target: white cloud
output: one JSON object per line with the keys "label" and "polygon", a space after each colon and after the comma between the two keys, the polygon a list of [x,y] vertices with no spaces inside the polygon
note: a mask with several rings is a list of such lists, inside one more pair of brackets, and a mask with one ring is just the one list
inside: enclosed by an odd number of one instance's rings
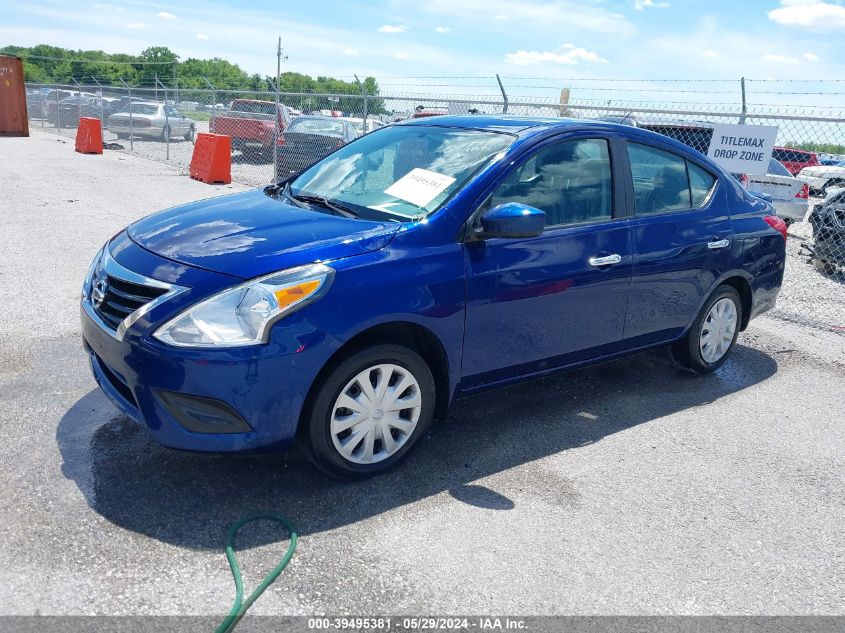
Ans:
{"label": "white cloud", "polygon": [[635,30],[634,25],[618,12],[598,0],[521,0],[517,4],[512,0],[427,0],[421,5],[422,11],[442,16],[448,16],[478,25],[499,23],[498,29],[522,28],[529,29],[532,35],[540,31],[554,34],[559,38],[561,33],[578,33],[585,31],[611,34],[615,38],[630,36]]}
{"label": "white cloud", "polygon": [[799,63],[798,59],[794,57],[778,54],[765,54],[762,59],[766,61],[782,64],[794,65]]}
{"label": "white cloud", "polygon": [[638,11],[642,11],[646,8],[667,8],[671,5],[669,3],[664,1],[650,0],[634,0],[634,9]]}
{"label": "white cloud", "polygon": [[378,30],[379,32],[393,34],[403,33],[407,31],[407,26],[401,25],[382,25]]}
{"label": "white cloud", "polygon": [[130,23],[125,26],[129,29],[138,30],[146,28],[144,24],[139,22],[134,22],[136,23]]}
{"label": "white cloud", "polygon": [[404,61],[408,61],[411,59],[410,55],[409,55],[405,53],[397,53],[393,55],[393,59]]}
{"label": "white cloud", "polygon": [[158,13],[158,17],[165,19],[172,20],[177,18],[174,14],[164,11]]}
{"label": "white cloud", "polygon": [[355,48],[348,48],[344,50],[344,54],[350,56],[356,56],[360,53],[359,49]]}
{"label": "white cloud", "polygon": [[606,63],[607,61],[594,52],[567,43],[552,51],[532,51],[520,50],[506,55],[506,61],[518,65],[533,65],[545,63],[551,63],[563,65],[576,65],[582,62],[593,63]]}
{"label": "white cloud", "polygon": [[443,34],[451,32],[451,28],[446,26],[439,26],[434,29],[438,33],[443,33]]}
{"label": "white cloud", "polygon": [[207,40],[208,38],[208,36],[206,34],[202,33],[197,33],[196,36],[197,39],[203,40]]}
{"label": "white cloud", "polygon": [[813,62],[817,62],[821,60],[820,59],[819,56],[809,52],[804,52],[802,56],[805,60]]}
{"label": "white cloud", "polygon": [[709,49],[702,52],[701,55],[702,58],[706,58],[711,59],[717,58],[720,56],[714,51]]}
{"label": "white cloud", "polygon": [[781,0],[781,7],[768,12],[769,19],[781,25],[801,27],[816,31],[840,29],[845,28],[845,7],[839,4],[814,0]]}

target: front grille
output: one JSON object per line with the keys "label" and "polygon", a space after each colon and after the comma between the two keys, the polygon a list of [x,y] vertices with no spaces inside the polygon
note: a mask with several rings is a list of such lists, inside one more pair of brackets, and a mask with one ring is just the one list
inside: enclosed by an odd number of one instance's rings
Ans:
{"label": "front grille", "polygon": [[141,285],[111,276],[105,275],[106,282],[103,299],[99,306],[95,306],[95,311],[105,323],[115,330],[125,318],[151,301],[168,291],[163,288]]}

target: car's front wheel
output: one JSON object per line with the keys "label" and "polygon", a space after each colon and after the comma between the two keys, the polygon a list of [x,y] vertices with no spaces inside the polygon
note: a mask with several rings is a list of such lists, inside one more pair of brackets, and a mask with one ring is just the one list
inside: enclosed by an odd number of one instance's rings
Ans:
{"label": "car's front wheel", "polygon": [[672,355],[681,366],[696,373],[703,374],[715,371],[726,361],[736,342],[742,321],[743,310],[741,297],[735,287],[724,285],[718,287],[707,301],[685,337],[672,346]]}
{"label": "car's front wheel", "polygon": [[354,353],[331,370],[322,382],[307,416],[302,422],[308,424],[304,437],[309,454],[317,467],[330,476],[347,479],[361,478],[385,472],[402,460],[428,428],[432,420],[435,406],[435,383],[427,363],[415,352],[399,345],[378,345]]}

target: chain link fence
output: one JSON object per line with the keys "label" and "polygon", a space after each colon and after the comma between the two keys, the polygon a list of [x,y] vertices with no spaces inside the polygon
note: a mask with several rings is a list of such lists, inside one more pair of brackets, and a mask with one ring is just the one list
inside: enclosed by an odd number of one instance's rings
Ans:
{"label": "chain link fence", "polygon": [[232,141],[232,179],[255,187],[299,171],[344,144],[379,127],[408,118],[479,113],[596,119],[646,128],[671,137],[706,153],[715,123],[735,123],[778,126],[776,148],[766,176],[736,175],[749,190],[769,195],[779,215],[789,223],[787,249],[789,261],[776,317],[809,327],[845,333],[845,108],[801,106],[649,102],[606,99],[570,99],[568,90],[562,90],[559,98],[497,95],[448,95],[417,91],[377,95],[228,90],[214,88],[177,90],[160,83],[145,88],[76,83],[69,85],[27,85],[30,126],[74,137],[80,116],[101,118],[106,146],[188,169],[196,133],[207,132],[229,135]]}

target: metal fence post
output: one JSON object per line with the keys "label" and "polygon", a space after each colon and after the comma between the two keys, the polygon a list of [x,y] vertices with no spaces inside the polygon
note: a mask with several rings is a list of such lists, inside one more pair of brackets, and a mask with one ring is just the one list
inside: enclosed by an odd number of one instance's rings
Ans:
{"label": "metal fence post", "polygon": [[45,105],[45,94],[41,88],[39,88],[41,105],[41,114],[42,128],[45,127],[45,120],[46,116]]}
{"label": "metal fence post", "polygon": [[99,88],[100,107],[101,113],[100,117],[101,123],[105,123],[104,114],[104,110],[103,87],[101,83],[95,78],[97,77],[91,76],[92,80],[96,83]]}
{"label": "metal fence post", "polygon": [[281,132],[279,122],[281,111],[281,107],[279,87],[278,83],[274,83],[275,103],[276,110],[274,120],[274,137],[271,150],[273,153],[273,181],[276,180],[278,173],[278,143]]}
{"label": "metal fence post", "polygon": [[161,85],[164,92],[164,102],[165,124],[163,131],[163,134],[165,138],[166,146],[166,160],[169,161],[170,130],[167,100],[167,89],[165,85],[156,78],[157,85]]}
{"label": "metal fence post", "polygon": [[[78,101],[77,103],[78,107],[78,115],[77,120],[81,119],[81,100],[82,96],[81,85],[74,77],[72,80],[77,87],[77,91]],[[78,120],[77,123],[78,126]]]}
{"label": "metal fence post", "polygon": [[60,103],[59,94],[59,88],[57,83],[55,88],[56,106],[56,128],[59,132],[61,129],[60,120],[60,116],[59,101]]}
{"label": "metal fence post", "polygon": [[121,83],[126,87],[128,95],[129,124],[130,130],[129,136],[130,146],[130,151],[134,151],[133,136],[134,129],[133,125],[132,108],[133,103],[132,98],[131,88],[127,82],[121,78],[120,79]]}
{"label": "metal fence post", "polygon": [[503,99],[503,114],[507,114],[508,110],[508,97],[504,88],[502,82],[498,73],[497,72],[496,77]]}
{"label": "metal fence post", "polygon": [[363,85],[356,74],[354,76],[360,90],[363,96],[362,97],[363,105],[362,103],[363,115],[362,135],[367,133],[367,125],[368,111],[367,94],[365,90]]}
{"label": "metal fence post", "polygon": [[216,89],[212,83],[205,77],[201,77],[202,81],[206,84],[211,91],[212,101],[210,108],[211,108],[211,115],[210,120],[209,131],[213,133],[214,129],[214,123],[216,110],[215,106],[216,104]]}
{"label": "metal fence post", "polygon": [[744,124],[746,120],[747,113],[746,92],[745,78],[743,76],[740,81],[741,85],[741,114],[739,120],[739,124]]}

